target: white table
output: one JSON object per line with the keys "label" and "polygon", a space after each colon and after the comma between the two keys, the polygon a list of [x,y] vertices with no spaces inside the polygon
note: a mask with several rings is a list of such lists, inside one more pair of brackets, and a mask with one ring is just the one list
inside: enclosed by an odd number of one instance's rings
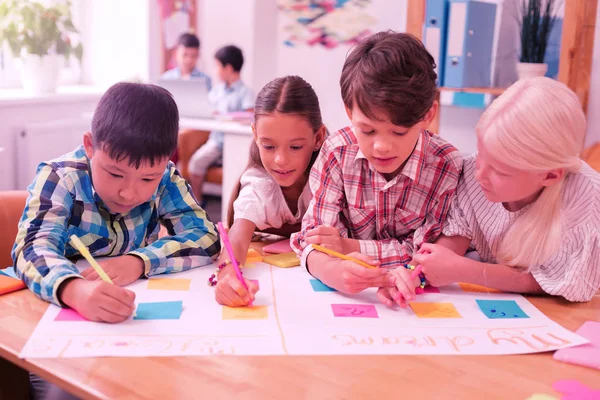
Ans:
{"label": "white table", "polygon": [[229,201],[234,187],[247,164],[249,155],[249,150],[253,139],[252,130],[250,125],[229,121],[221,121],[214,119],[186,118],[180,118],[180,128],[196,129],[207,131],[220,131],[224,133],[223,166],[222,201],[222,221],[226,221]]}

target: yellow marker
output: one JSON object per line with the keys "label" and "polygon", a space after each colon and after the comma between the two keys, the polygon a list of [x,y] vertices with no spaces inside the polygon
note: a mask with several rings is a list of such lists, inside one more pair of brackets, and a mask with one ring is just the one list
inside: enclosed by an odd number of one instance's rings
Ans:
{"label": "yellow marker", "polygon": [[[110,278],[102,268],[95,260],[87,248],[77,236],[73,235],[69,238],[72,244],[88,262],[104,282],[114,284]],[[135,309],[132,316],[137,316]]]}
{"label": "yellow marker", "polygon": [[364,267],[369,268],[377,268],[377,267],[366,263],[362,261],[349,256],[343,254],[323,247],[319,245],[313,244],[312,247],[316,250],[329,255],[333,257],[340,258],[340,259],[352,261]]}
{"label": "yellow marker", "polygon": [[92,267],[103,281],[109,283],[113,283],[110,278],[102,268],[95,260],[87,248],[77,236],[73,235],[69,238],[72,244],[90,264]]}

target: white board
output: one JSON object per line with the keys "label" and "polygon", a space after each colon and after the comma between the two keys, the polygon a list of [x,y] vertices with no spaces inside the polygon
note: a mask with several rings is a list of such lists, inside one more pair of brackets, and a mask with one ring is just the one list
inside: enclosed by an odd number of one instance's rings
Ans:
{"label": "white board", "polygon": [[[548,351],[588,342],[550,320],[521,295],[465,292],[457,285],[441,288],[439,293],[418,294],[415,303],[451,303],[458,318],[421,318],[410,308],[389,308],[377,302],[374,289],[352,297],[335,292],[315,292],[310,282],[312,278],[301,268],[282,269],[257,262],[256,267],[245,269],[245,276],[259,281],[260,287],[254,306],[266,309],[266,318],[259,319],[223,320],[223,308],[214,301],[214,290],[205,283],[215,268],[208,267],[161,277],[172,279],[190,279],[189,290],[148,290],[148,280],[141,280],[128,287],[137,293],[136,302],[183,301],[183,311],[179,320],[128,320],[119,324],[108,324],[85,321],[54,321],[61,308],[50,305],[20,354],[20,358],[91,357],[109,356],[126,357],[169,356],[191,356],[221,354],[254,355],[333,355],[356,354],[516,354]],[[490,319],[477,307],[477,300],[513,300],[529,318]],[[373,306],[378,318],[366,318],[359,315],[348,317],[334,317],[331,304],[347,304],[351,312],[356,305]],[[361,314],[356,307],[353,313]]]}

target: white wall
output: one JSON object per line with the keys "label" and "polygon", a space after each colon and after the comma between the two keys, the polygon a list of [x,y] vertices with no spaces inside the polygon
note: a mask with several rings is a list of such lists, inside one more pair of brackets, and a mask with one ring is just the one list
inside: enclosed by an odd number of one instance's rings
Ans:
{"label": "white wall", "polygon": [[199,8],[200,39],[202,44],[202,58],[200,62],[204,71],[214,78],[215,72],[214,53],[222,46],[233,44],[241,48],[245,58],[245,63],[242,70],[241,79],[248,85],[253,87],[254,65],[254,42],[255,2],[261,0],[203,0],[201,9]]}
{"label": "white wall", "polygon": [[[301,76],[314,87],[319,99],[324,122],[331,131],[336,130],[348,124],[348,119],[345,113],[340,91],[339,82],[341,72],[347,53],[352,46],[342,45],[332,49],[326,49],[319,45],[312,46],[304,45],[296,47],[288,47],[283,45],[284,36],[281,36],[282,29],[278,29],[276,60],[276,76],[293,74]],[[401,31],[406,31],[406,0],[383,1],[379,0],[368,6],[367,12],[377,19],[377,24],[371,30],[376,31],[390,29]],[[281,13],[277,13],[277,23],[280,28],[284,26],[291,21]]]}
{"label": "white wall", "polygon": [[147,81],[150,77],[150,66],[156,62],[150,58],[150,49],[156,42],[150,42],[150,6],[156,7],[156,1],[150,0],[104,0],[100,1],[92,0],[77,0],[77,6],[83,14],[82,18],[81,31],[86,48],[84,48],[83,73],[82,82],[102,87],[109,86],[119,81],[137,79]]}
{"label": "white wall", "polygon": [[587,146],[600,141],[600,113],[597,111],[600,110],[600,6],[596,16],[596,26],[594,44],[592,72],[589,100],[587,112],[588,118],[588,127],[586,139],[586,146]]}

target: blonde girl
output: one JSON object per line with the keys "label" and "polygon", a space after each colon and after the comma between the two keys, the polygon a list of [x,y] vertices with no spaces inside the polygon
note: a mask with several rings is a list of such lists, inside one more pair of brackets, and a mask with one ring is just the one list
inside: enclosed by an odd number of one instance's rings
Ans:
{"label": "blonde girl", "polygon": [[[548,78],[540,77],[515,83],[486,110],[476,127],[478,142],[478,153],[465,161],[455,200],[441,237],[436,244],[424,244],[414,258],[414,262],[422,264],[425,277],[433,286],[441,286],[455,282],[469,282],[511,292],[526,293],[546,293],[574,301],[588,301],[595,295],[600,285],[600,174],[580,159],[586,131],[586,119],[577,96],[564,84]],[[463,256],[469,247],[477,251],[481,261],[475,261]]]}

